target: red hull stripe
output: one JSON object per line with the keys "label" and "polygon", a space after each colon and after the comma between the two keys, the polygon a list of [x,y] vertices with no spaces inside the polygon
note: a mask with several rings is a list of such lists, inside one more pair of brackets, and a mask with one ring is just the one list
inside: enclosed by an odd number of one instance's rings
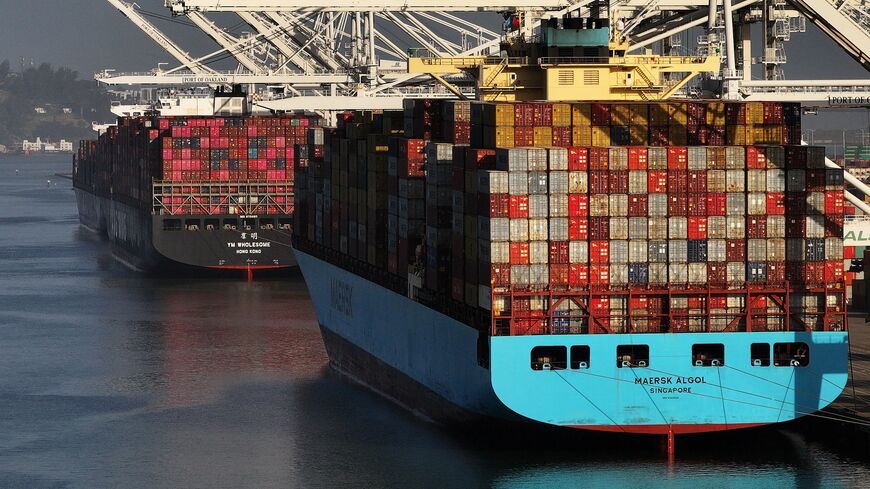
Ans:
{"label": "red hull stripe", "polygon": [[633,433],[646,434],[667,434],[670,432],[676,434],[682,434],[699,433],[740,429],[761,426],[769,423],[743,423],[741,424],[683,424],[667,425],[663,424],[655,425],[625,425],[621,426],[589,425],[572,425],[571,428],[600,431]]}

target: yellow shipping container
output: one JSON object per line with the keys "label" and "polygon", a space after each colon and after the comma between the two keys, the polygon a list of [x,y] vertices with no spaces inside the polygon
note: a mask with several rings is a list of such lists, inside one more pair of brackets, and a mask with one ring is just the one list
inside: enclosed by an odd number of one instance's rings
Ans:
{"label": "yellow shipping container", "polygon": [[747,145],[746,132],[746,126],[730,125],[726,127],[726,145],[740,146]]}
{"label": "yellow shipping container", "polygon": [[626,126],[631,124],[631,105],[627,104],[613,104],[611,107],[611,125],[618,126]]}
{"label": "yellow shipping container", "polygon": [[572,110],[570,104],[564,103],[552,103],[552,127],[567,127],[571,126],[572,120]]}
{"label": "yellow shipping container", "polygon": [[755,124],[762,124],[764,121],[764,106],[762,102],[749,102],[746,107],[747,125]]}
{"label": "yellow shipping container", "polygon": [[712,125],[725,125],[725,104],[721,102],[710,102],[707,104],[706,119],[706,123]]}
{"label": "yellow shipping container", "polygon": [[572,146],[578,146],[585,147],[592,146],[592,131],[591,127],[585,126],[575,126],[572,130]]}
{"label": "yellow shipping container", "polygon": [[514,147],[514,128],[510,126],[496,126],[495,129],[495,146],[497,147],[510,148]]}
{"label": "yellow shipping container", "polygon": [[552,127],[534,127],[533,132],[533,141],[535,147],[548,147],[552,146],[553,134]]}
{"label": "yellow shipping container", "polygon": [[591,127],[591,104],[585,103],[571,104],[572,114],[572,126],[577,127]]}
{"label": "yellow shipping container", "polygon": [[647,104],[631,104],[630,108],[631,114],[631,124],[637,126],[649,126],[649,114],[650,106]]}
{"label": "yellow shipping container", "polygon": [[[495,105],[496,121],[495,120],[496,126],[514,126],[514,104],[499,103]],[[511,139],[514,137],[511,134]]]}
{"label": "yellow shipping container", "polygon": [[769,125],[763,127],[765,142],[765,144],[776,145],[782,144],[783,137],[782,132],[782,126],[776,125]]}
{"label": "yellow shipping container", "polygon": [[630,144],[634,146],[649,146],[649,133],[647,125],[631,125],[630,128]]}
{"label": "yellow shipping container", "polygon": [[674,146],[683,146],[687,145],[687,128],[684,126],[673,125],[669,127],[669,145]]}
{"label": "yellow shipping container", "polygon": [[669,120],[667,123],[672,126],[686,126],[688,122],[687,104],[683,103],[669,103]]}
{"label": "yellow shipping container", "polygon": [[591,146],[600,147],[609,146],[611,145],[610,130],[609,126],[593,126],[591,129]]}
{"label": "yellow shipping container", "polygon": [[665,103],[649,104],[649,116],[650,126],[665,126],[669,124],[670,116],[669,104]]}

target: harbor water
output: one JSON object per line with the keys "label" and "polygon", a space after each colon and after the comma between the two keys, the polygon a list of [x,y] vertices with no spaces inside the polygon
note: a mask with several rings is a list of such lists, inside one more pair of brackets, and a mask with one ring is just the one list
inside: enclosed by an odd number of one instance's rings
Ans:
{"label": "harbor water", "polygon": [[146,275],[128,270],[113,259],[108,243],[79,224],[71,181],[55,174],[70,172],[69,156],[0,157],[0,488],[78,488],[249,487],[268,488],[403,487],[422,488],[641,487],[866,487],[870,466],[845,448],[813,440],[785,426],[723,434],[678,438],[676,461],[669,465],[656,440],[540,430],[514,434],[498,427],[462,433],[432,425],[331,372],[305,285],[299,273],[247,283],[242,275],[220,279]]}

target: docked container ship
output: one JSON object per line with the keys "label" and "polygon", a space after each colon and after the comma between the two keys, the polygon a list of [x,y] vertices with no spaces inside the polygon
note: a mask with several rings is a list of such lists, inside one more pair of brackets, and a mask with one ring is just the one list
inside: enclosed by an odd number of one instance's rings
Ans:
{"label": "docked container ship", "polygon": [[322,140],[323,147],[307,147],[308,159],[296,158],[295,255],[309,288],[331,363],[336,369],[405,406],[437,421],[510,420],[615,432],[667,434],[717,431],[788,421],[824,408],[838,397],[848,378],[842,228],[844,211],[842,170],[826,169],[823,147],[800,146],[800,105],[690,100],[630,103],[493,102],[410,100],[403,111],[348,113],[335,128],[311,128],[309,140]]}
{"label": "docked container ship", "polygon": [[306,116],[197,116],[155,116],[122,117],[95,140],[81,142],[73,162],[73,179],[81,223],[108,237],[119,260],[137,269],[148,270],[190,269],[253,270],[278,269],[297,266],[290,247],[293,207],[293,160],[308,156],[294,154],[296,147],[308,148],[307,131],[310,124],[318,124],[319,119]]}

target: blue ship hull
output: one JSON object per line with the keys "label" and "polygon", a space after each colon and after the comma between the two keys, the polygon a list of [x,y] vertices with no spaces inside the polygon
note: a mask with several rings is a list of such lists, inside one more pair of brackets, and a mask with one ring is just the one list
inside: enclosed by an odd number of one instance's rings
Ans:
{"label": "blue ship hull", "polygon": [[[724,430],[788,421],[822,409],[837,398],[847,382],[847,332],[787,332],[505,336],[489,338],[490,368],[478,365],[478,332],[469,326],[382,286],[302,251],[294,251],[311,294],[331,362],[336,369],[411,410],[437,421],[461,421],[484,418],[515,421],[522,420],[566,427],[636,433],[684,433]],[[750,354],[751,343],[803,342],[809,346],[810,362],[804,366],[754,366]],[[533,347],[588,345],[590,354],[582,368],[532,370],[529,362]],[[648,345],[649,357],[645,368],[622,368],[616,359],[617,345]],[[693,344],[724,344],[725,358],[723,366],[694,366],[692,358]]]}

